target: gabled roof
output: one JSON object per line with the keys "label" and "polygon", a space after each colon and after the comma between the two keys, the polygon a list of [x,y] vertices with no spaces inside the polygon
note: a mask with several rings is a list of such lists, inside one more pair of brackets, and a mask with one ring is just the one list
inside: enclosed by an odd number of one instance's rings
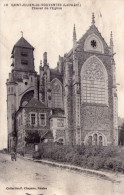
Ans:
{"label": "gabled roof", "polygon": [[108,46],[106,42],[102,36],[98,29],[95,25],[91,25],[90,27],[86,32],[81,38],[78,42],[79,42],[83,39],[87,39],[85,38],[87,37],[91,34],[93,33],[97,35],[102,41],[103,43],[104,41],[104,45],[105,43],[107,47]]}
{"label": "gabled roof", "polygon": [[30,108],[28,107],[35,108],[49,108],[47,106],[35,98],[33,98],[23,107],[27,107]]}
{"label": "gabled roof", "polygon": [[17,47],[21,47],[30,49],[34,49],[34,47],[23,37],[22,36],[14,46],[12,52],[13,55],[14,48]]}
{"label": "gabled roof", "polygon": [[[82,43],[84,43],[87,37],[90,35],[94,33],[95,34],[100,38],[103,44],[103,46],[105,49],[106,50],[107,48],[108,52],[109,52],[108,48],[109,50],[109,47],[104,39],[98,29],[95,25],[91,25],[84,35],[77,41],[77,46],[75,47],[75,51],[77,49],[78,51],[78,49]],[[73,48],[66,54],[66,58],[67,57],[71,56],[73,52]]]}

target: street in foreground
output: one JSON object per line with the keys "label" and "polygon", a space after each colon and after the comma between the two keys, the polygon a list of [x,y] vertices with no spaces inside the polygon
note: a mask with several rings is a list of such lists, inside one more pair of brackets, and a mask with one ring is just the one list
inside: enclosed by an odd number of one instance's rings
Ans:
{"label": "street in foreground", "polygon": [[17,161],[12,161],[9,155],[0,153],[0,194],[3,195],[124,195],[124,175],[120,174],[117,174],[116,181],[114,182],[102,179],[102,178],[92,175],[82,173],[70,170],[53,167],[30,161],[21,158],[17,158]]}

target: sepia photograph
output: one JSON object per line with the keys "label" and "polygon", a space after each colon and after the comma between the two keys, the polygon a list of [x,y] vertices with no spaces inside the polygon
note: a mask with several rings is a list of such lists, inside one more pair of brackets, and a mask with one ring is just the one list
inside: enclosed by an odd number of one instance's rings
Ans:
{"label": "sepia photograph", "polygon": [[124,0],[71,0],[1,0],[0,5],[0,111],[0,195],[124,195]]}

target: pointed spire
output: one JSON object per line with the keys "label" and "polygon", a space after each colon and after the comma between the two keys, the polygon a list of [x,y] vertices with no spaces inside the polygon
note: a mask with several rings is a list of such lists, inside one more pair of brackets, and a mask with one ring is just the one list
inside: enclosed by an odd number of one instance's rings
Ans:
{"label": "pointed spire", "polygon": [[76,32],[75,25],[74,23],[73,35],[73,41],[76,41]]}
{"label": "pointed spire", "polygon": [[110,39],[110,46],[113,46],[113,34],[111,30]]}
{"label": "pointed spire", "polygon": [[111,30],[110,39],[110,46],[112,54],[113,52],[113,45],[114,47],[113,40],[113,34]]}
{"label": "pointed spire", "polygon": [[75,25],[74,23],[73,36],[73,49],[76,45],[76,30]]}
{"label": "pointed spire", "polygon": [[95,25],[95,17],[93,12],[92,15],[92,25]]}

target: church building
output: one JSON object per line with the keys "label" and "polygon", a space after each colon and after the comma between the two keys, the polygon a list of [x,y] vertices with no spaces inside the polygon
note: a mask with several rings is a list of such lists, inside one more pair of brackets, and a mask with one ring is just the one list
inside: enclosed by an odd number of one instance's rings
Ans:
{"label": "church building", "polygon": [[40,136],[40,141],[49,142],[56,142],[67,145],[79,145],[83,144],[88,145],[101,145],[105,146],[118,144],[118,115],[117,100],[118,102],[117,94],[115,68],[113,45],[113,34],[110,35],[110,44],[108,45],[102,36],[95,24],[95,18],[93,13],[92,18],[92,23],[90,27],[82,37],[77,42],[76,35],[76,30],[75,25],[73,31],[73,48],[67,53],[63,57],[59,56],[59,60],[56,68],[52,69],[47,60],[47,51],[43,55],[43,61],[40,62],[39,70],[39,74],[35,71],[34,54],[34,47],[22,36],[12,49],[12,69],[6,82],[7,88],[7,110],[8,132],[8,149],[10,152],[16,143],[17,152],[25,151],[27,146],[25,139],[27,133],[34,132]]}

